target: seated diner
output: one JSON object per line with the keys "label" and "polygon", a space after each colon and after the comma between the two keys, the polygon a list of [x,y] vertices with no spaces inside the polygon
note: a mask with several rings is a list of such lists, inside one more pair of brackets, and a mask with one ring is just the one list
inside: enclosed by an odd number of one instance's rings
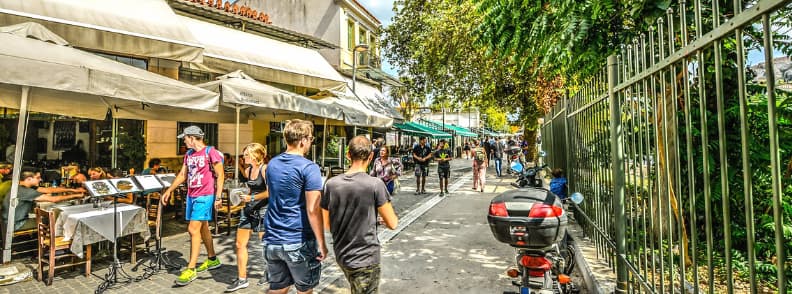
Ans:
{"label": "seated diner", "polygon": [[[15,231],[28,229],[32,229],[36,227],[36,220],[28,217],[28,213],[31,212],[36,202],[59,202],[74,199],[78,199],[83,198],[85,190],[82,188],[74,189],[55,187],[38,187],[41,180],[41,174],[38,170],[28,167],[23,167],[20,176],[20,186],[17,194],[18,204],[15,209],[14,224]],[[11,197],[4,197],[2,208],[2,216],[5,221],[8,221],[9,201]],[[56,196],[52,196],[56,193],[70,193],[64,195]]]}

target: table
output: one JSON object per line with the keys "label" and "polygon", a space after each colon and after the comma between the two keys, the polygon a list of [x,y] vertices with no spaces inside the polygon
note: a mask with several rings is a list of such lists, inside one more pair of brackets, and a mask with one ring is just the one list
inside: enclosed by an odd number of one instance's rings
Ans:
{"label": "table", "polygon": [[[106,202],[99,208],[94,208],[92,204],[88,204],[59,207],[53,207],[58,215],[56,220],[55,229],[56,236],[63,236],[65,240],[72,240],[70,250],[81,258],[83,257],[83,249],[85,245],[96,243],[105,240],[115,242],[113,226],[113,205]],[[118,237],[139,233],[146,241],[151,235],[148,225],[147,213],[145,209],[135,205],[117,204],[118,218]]]}

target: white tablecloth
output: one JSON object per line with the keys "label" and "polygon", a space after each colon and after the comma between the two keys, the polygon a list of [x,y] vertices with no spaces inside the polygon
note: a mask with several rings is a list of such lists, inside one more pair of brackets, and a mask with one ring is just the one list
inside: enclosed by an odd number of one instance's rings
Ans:
{"label": "white tablecloth", "polygon": [[[72,244],[70,248],[72,252],[82,257],[83,253],[83,246],[99,242],[105,240],[109,240],[115,242],[113,226],[114,222],[112,205],[106,208],[94,208],[92,204],[71,206],[54,208],[61,211],[56,221],[56,236],[63,236],[65,240],[71,240]],[[141,233],[144,240],[150,238],[150,232],[148,226],[146,210],[138,206],[126,204],[117,204],[117,237],[125,236],[136,233]]]}

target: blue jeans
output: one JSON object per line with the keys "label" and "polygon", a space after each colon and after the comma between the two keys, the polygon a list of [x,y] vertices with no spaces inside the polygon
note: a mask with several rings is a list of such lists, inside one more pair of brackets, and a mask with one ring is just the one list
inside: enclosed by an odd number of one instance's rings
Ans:
{"label": "blue jeans", "polygon": [[267,262],[267,278],[270,284],[270,290],[276,290],[283,289],[293,285],[299,292],[305,292],[316,287],[319,283],[321,272],[321,264],[316,258],[318,254],[317,244],[316,240],[310,240],[302,243],[282,245],[274,245],[266,244],[264,250],[265,258]]}
{"label": "blue jeans", "polygon": [[496,174],[499,178],[501,176],[502,166],[502,159],[500,158],[495,158],[494,160],[495,164]]}

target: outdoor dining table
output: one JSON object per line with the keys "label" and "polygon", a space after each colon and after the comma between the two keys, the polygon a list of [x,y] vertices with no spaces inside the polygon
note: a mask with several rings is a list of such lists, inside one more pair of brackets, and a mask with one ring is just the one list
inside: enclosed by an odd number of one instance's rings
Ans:
{"label": "outdoor dining table", "polygon": [[[106,240],[115,242],[113,208],[112,204],[104,203],[99,207],[95,208],[92,204],[88,204],[69,206],[53,207],[58,215],[56,220],[55,231],[56,236],[63,236],[65,240],[71,240],[70,250],[82,259],[84,246]],[[117,236],[120,237],[138,233],[146,240],[151,236],[148,225],[146,210],[139,206],[127,204],[117,204]]]}

